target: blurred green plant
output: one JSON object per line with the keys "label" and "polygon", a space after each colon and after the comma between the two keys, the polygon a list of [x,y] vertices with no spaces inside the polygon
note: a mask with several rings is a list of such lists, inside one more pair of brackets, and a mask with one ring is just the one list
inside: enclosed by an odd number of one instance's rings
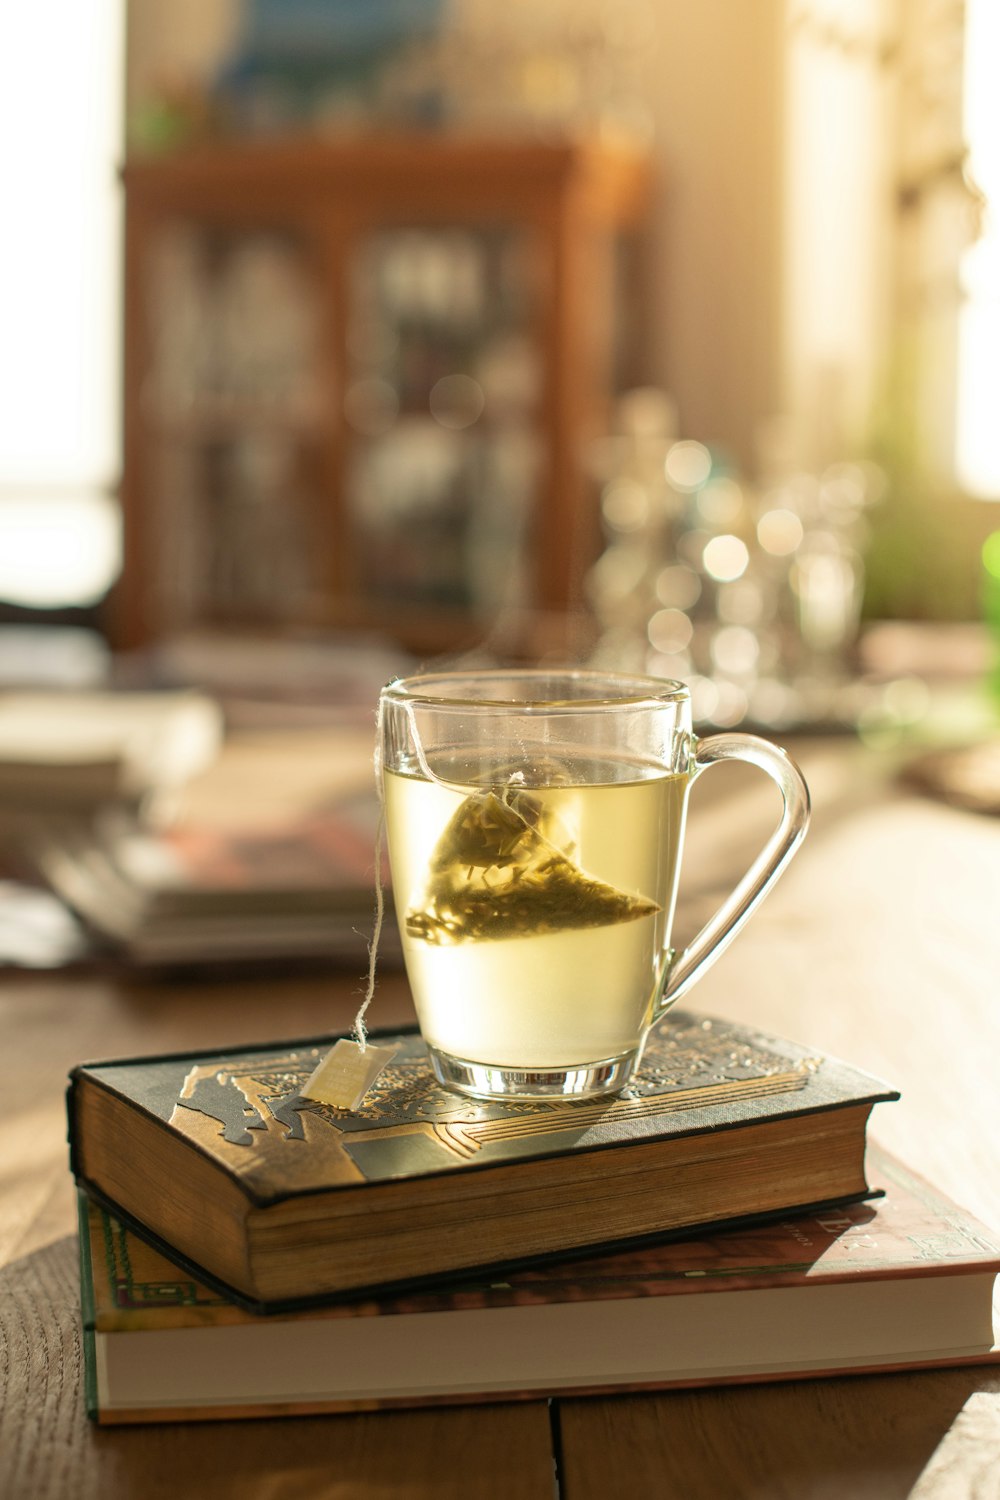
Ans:
{"label": "blurred green plant", "polygon": [[884,396],[874,417],[867,451],[886,476],[885,496],[871,517],[871,536],[866,555],[866,577],[863,612],[864,619],[975,620],[981,613],[981,553],[985,538],[1000,522],[1000,508],[962,494],[955,479],[938,472],[930,460],[918,417],[918,356],[906,349],[899,352],[886,380]]}

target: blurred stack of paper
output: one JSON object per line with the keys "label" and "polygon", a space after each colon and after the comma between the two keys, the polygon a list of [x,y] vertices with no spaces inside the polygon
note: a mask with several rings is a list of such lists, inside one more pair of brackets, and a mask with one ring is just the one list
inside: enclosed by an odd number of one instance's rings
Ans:
{"label": "blurred stack of paper", "polygon": [[[237,828],[181,821],[161,828],[142,825],[124,812],[105,813],[91,823],[65,822],[38,829],[29,851],[37,874],[95,932],[130,962],[147,968],[262,960],[325,959],[366,964],[375,906],[374,850],[377,803],[369,796],[280,825]],[[388,922],[379,956],[390,959],[399,951],[394,922]]]}
{"label": "blurred stack of paper", "polygon": [[[82,921],[101,947],[142,968],[165,968],[251,961],[322,960],[367,965],[376,902],[375,853],[378,806],[372,765],[373,725],[348,721],[336,728],[224,736],[223,714],[213,697],[198,690],[154,692],[10,692],[0,695],[0,826],[8,872],[47,888]],[[399,957],[395,922],[387,922],[379,958]]]}
{"label": "blurred stack of paper", "polygon": [[149,692],[14,690],[0,693],[0,825],[36,814],[48,816],[61,811],[88,812],[112,801],[136,804],[152,795],[168,795],[213,763],[222,743],[223,721],[220,709],[208,695],[187,691]]}

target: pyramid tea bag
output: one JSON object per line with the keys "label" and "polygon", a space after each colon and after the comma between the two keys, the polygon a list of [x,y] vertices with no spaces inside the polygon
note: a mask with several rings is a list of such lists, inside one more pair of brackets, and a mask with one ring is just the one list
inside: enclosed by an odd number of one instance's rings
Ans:
{"label": "pyramid tea bag", "polygon": [[661,909],[646,897],[630,895],[586,874],[573,860],[574,846],[556,816],[512,778],[507,786],[472,793],[462,803],[444,829],[433,852],[422,894],[405,913],[406,932],[411,936],[436,945],[540,935],[576,928],[587,928],[637,920]]}

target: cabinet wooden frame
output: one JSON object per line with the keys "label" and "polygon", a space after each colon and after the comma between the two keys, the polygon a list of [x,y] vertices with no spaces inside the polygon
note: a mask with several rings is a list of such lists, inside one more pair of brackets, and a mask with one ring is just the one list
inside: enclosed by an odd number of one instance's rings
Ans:
{"label": "cabinet wooden frame", "polygon": [[420,652],[463,644],[471,623],[449,609],[374,606],[364,597],[344,497],[351,436],[340,399],[348,376],[344,331],[349,315],[351,258],[365,236],[383,229],[511,227],[531,235],[540,269],[537,339],[543,371],[539,415],[544,470],[529,550],[531,611],[553,618],[580,607],[583,574],[599,550],[599,524],[583,458],[586,441],[606,429],[613,392],[614,301],[612,293],[614,245],[640,230],[648,197],[649,169],[645,153],[627,146],[587,141],[484,140],[443,134],[207,143],[160,158],[129,160],[124,169],[126,234],[123,476],[124,568],[113,602],[112,629],[121,648],[139,647],[162,633],[155,603],[150,426],[142,398],[152,356],[144,309],[150,260],[159,238],[173,224],[232,235],[277,231],[295,236],[315,274],[324,311],[323,381],[331,396],[318,447],[322,515],[315,518],[324,556],[320,607],[301,627],[375,626]]}

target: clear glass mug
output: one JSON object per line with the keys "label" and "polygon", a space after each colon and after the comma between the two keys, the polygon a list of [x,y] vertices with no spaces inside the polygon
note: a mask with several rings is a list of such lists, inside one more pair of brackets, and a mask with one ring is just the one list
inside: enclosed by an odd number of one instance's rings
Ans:
{"label": "clear glass mug", "polygon": [[[757,736],[726,732],[699,741],[693,733],[689,692],[681,682],[601,672],[513,669],[429,674],[396,680],[382,691],[379,709],[379,761],[394,899],[419,1024],[437,1078],[448,1087],[479,1098],[589,1097],[620,1091],[637,1068],[649,1029],[721,954],[780,874],[804,837],[809,817],[809,790],[786,752]],[[777,783],[784,801],[779,825],[741,882],[685,950],[676,954],[670,943],[688,798],[692,782],[710,765],[733,758],[757,766]]]}

